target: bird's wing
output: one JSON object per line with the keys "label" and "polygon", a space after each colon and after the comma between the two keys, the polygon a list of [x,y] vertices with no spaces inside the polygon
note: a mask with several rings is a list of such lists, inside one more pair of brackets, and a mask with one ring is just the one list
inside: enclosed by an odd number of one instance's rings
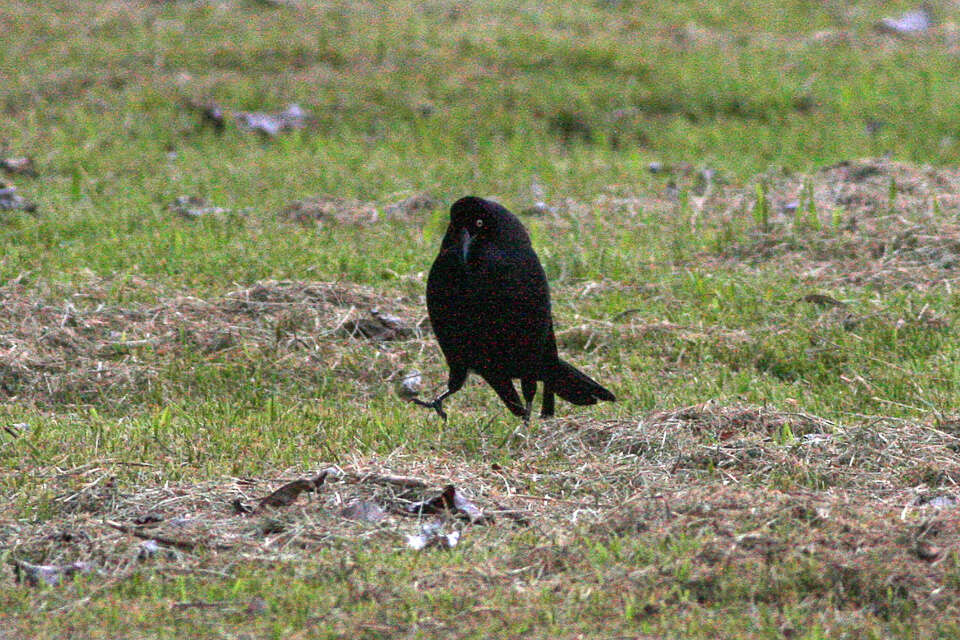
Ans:
{"label": "bird's wing", "polygon": [[536,255],[531,248],[515,249],[499,249],[492,246],[476,257],[469,280],[476,291],[476,299],[472,322],[478,335],[477,340],[489,362],[497,362],[514,372],[535,370],[546,360],[556,358],[556,349],[553,337],[549,291],[545,274]]}
{"label": "bird's wing", "polygon": [[456,254],[451,251],[441,251],[431,268],[427,283],[427,305],[433,331],[448,363],[452,366],[456,365],[469,366],[469,353],[472,348],[469,331],[474,313],[475,303],[465,285],[463,269]]}
{"label": "bird's wing", "polygon": [[482,301],[486,307],[499,310],[508,315],[521,314],[539,323],[550,319],[550,299],[546,275],[535,253],[530,248],[505,250],[496,248],[490,248],[478,256],[475,281],[482,292]]}

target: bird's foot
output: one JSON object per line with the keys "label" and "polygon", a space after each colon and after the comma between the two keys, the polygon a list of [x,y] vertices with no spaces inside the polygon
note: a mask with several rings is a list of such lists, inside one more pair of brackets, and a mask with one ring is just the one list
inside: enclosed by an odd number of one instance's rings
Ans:
{"label": "bird's foot", "polygon": [[442,406],[443,395],[429,402],[421,400],[417,398],[412,398],[413,402],[418,405],[435,410],[438,415],[445,421],[447,420],[447,415]]}

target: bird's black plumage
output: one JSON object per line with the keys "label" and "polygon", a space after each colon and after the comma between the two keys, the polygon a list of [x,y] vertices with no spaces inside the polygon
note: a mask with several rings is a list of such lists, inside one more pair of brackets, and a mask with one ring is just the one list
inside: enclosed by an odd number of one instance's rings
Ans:
{"label": "bird's black plumage", "polygon": [[[549,291],[546,276],[523,225],[510,211],[495,202],[469,196],[456,201],[451,208],[451,218],[438,255],[430,271],[427,284],[427,304],[432,326],[450,370],[447,391],[431,402],[415,401],[422,405],[433,408],[443,417],[442,400],[461,389],[470,371],[477,373],[494,389],[511,412],[528,420],[538,380],[543,383],[542,416],[553,416],[555,394],[574,404],[589,405],[602,400],[614,401],[613,394],[586,375],[559,358],[553,329]],[[518,377],[521,382],[523,405],[512,382]]]}

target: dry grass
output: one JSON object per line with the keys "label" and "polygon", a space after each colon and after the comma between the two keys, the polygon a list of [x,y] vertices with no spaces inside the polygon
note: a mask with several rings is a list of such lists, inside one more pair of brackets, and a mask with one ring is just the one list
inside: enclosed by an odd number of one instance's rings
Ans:
{"label": "dry grass", "polygon": [[[138,485],[113,482],[119,460],[96,460],[75,468],[42,471],[31,491],[50,496],[53,512],[41,522],[23,522],[12,505],[0,512],[0,526],[11,561],[60,566],[85,562],[99,588],[107,588],[146,570],[161,575],[228,576],[236,563],[292,563],[321,549],[362,546],[379,554],[414,553],[407,538],[426,529],[460,533],[459,544],[474,554],[495,551],[490,561],[423,578],[434,587],[460,591],[481,573],[485,582],[522,588],[531,581],[567,590],[574,575],[582,586],[593,569],[582,547],[623,538],[656,550],[678,543],[693,550],[664,558],[661,564],[606,564],[602,578],[606,589],[617,587],[624,596],[639,589],[661,594],[644,614],[653,616],[671,604],[676,584],[690,592],[697,607],[714,607],[730,598],[735,579],[756,587],[767,603],[826,602],[855,619],[896,617],[905,613],[956,615],[960,493],[960,440],[949,421],[938,426],[877,418],[841,426],[804,413],[707,403],[674,411],[653,413],[637,421],[555,420],[523,436],[514,463],[487,465],[401,454],[385,458],[359,457],[339,468],[328,468],[315,496],[305,492],[285,507],[245,509],[284,483],[315,474],[290,469],[269,478],[231,478],[205,483],[156,483],[145,464]],[[436,496],[449,484],[484,513],[482,519],[449,512],[432,515],[410,511],[418,502]],[[6,505],[30,503],[30,496],[16,495]],[[66,604],[71,609],[84,603],[85,598]],[[12,587],[13,571],[3,580]]]}
{"label": "dry grass", "polygon": [[[211,302],[188,296],[169,297],[153,305],[112,306],[101,302],[107,297],[104,285],[91,285],[72,294],[66,302],[52,303],[19,284],[0,287],[0,389],[8,400],[40,405],[85,403],[105,399],[117,400],[144,391],[159,383],[167,365],[189,353],[201,359],[261,357],[273,366],[286,367],[305,376],[319,368],[337,368],[344,341],[371,340],[378,344],[401,338],[422,338],[429,327],[418,301],[379,295],[368,287],[342,283],[266,282],[233,291]],[[357,378],[359,384],[388,383],[399,371],[404,354],[386,347],[379,349],[379,362]]]}
{"label": "dry grass", "polygon": [[688,537],[697,538],[703,546],[693,563],[693,581],[706,590],[726,576],[788,563],[790,558],[812,559],[829,570],[826,580],[844,606],[875,611],[883,606],[883,586],[891,587],[914,605],[931,613],[955,608],[957,590],[949,576],[957,570],[958,480],[960,476],[960,441],[950,423],[937,426],[882,418],[864,419],[853,425],[837,425],[811,415],[744,406],[719,406],[712,403],[652,414],[634,423],[562,421],[536,441],[537,446],[579,461],[562,484],[564,496],[592,495],[596,531],[648,536],[659,541]]}
{"label": "dry grass", "polygon": [[[830,286],[865,285],[888,288],[945,286],[949,290],[957,278],[954,272],[960,258],[960,226],[955,222],[960,210],[960,170],[919,167],[883,159],[869,159],[840,163],[807,176],[772,171],[756,179],[764,187],[769,208],[768,228],[758,230],[750,241],[733,245],[722,252],[728,259],[761,262],[776,260],[784,269],[796,269],[808,280]],[[729,218],[756,210],[757,192],[752,185],[746,188],[722,188],[704,198],[702,206]]]}
{"label": "dry grass", "polygon": [[[663,219],[678,220],[677,231],[689,233],[685,245],[708,244],[709,248],[679,262],[696,269],[776,266],[785,273],[796,273],[809,282],[826,286],[870,286],[888,288],[945,286],[949,291],[956,279],[955,270],[960,261],[960,171],[948,168],[920,167],[882,158],[847,161],[807,174],[772,169],[745,184],[732,183],[708,168],[698,169],[687,162],[657,168],[654,188],[642,194],[629,185],[616,185],[590,203],[567,198],[556,201],[543,217],[545,226],[556,235],[575,233],[589,243],[591,234],[609,238],[630,229],[648,232],[651,228],[660,230]],[[767,211],[761,217],[758,192],[762,187]]]}

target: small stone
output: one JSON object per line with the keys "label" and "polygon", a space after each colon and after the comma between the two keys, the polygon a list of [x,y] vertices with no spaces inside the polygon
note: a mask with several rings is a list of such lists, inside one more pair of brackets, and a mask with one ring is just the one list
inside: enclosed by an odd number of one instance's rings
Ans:
{"label": "small stone", "polygon": [[142,561],[153,558],[155,556],[159,553],[161,549],[158,543],[153,540],[143,540],[138,547],[138,559]]}
{"label": "small stone", "polygon": [[401,377],[396,386],[396,394],[402,398],[407,399],[418,397],[422,388],[422,379],[420,371],[414,370]]}
{"label": "small stone", "polygon": [[521,211],[521,215],[534,216],[541,216],[555,213],[554,209],[546,203],[542,201],[538,201],[531,206]]}
{"label": "small stone", "polygon": [[799,201],[795,200],[781,204],[780,209],[781,213],[785,215],[792,215],[798,210],[800,205]]}
{"label": "small stone", "polygon": [[252,112],[235,112],[234,117],[240,127],[245,130],[262,133],[270,137],[274,137],[282,132],[291,130],[305,128],[310,114],[296,103],[292,103],[284,110],[278,113]]}
{"label": "small stone", "polygon": [[208,206],[207,202],[203,199],[195,196],[179,196],[173,202],[168,205],[168,209],[184,218],[191,220],[195,220],[205,216],[221,214],[230,212],[228,210],[220,207]]}
{"label": "small stone", "polygon": [[36,204],[25,199],[16,192],[16,188],[11,185],[6,185],[0,184],[0,210],[20,210],[32,213],[36,211]]}
{"label": "small stone", "polygon": [[0,168],[11,174],[18,174],[30,176],[36,176],[34,164],[31,158],[27,157],[12,157],[0,159]]}
{"label": "small stone", "polygon": [[916,10],[907,12],[898,17],[888,17],[883,19],[875,25],[876,29],[882,33],[887,33],[895,35],[911,35],[924,32],[930,29],[933,25],[933,19],[931,14],[925,9],[918,9]]}

